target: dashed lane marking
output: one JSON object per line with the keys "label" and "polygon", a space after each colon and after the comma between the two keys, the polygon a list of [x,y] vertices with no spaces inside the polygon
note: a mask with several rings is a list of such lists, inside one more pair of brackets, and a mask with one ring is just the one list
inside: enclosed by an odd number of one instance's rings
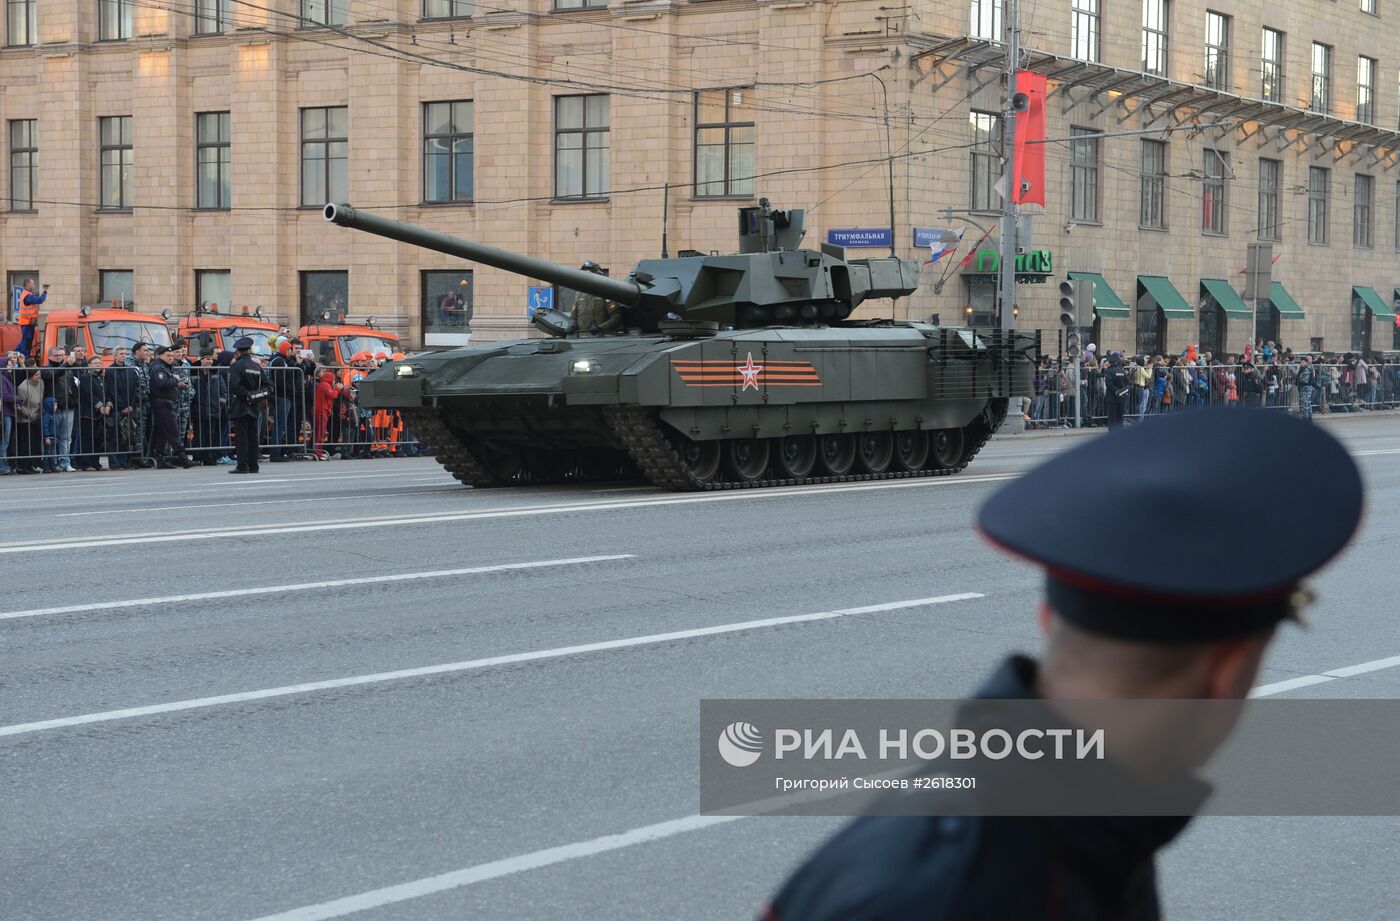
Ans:
{"label": "dashed lane marking", "polygon": [[617,554],[418,572],[382,575],[294,584],[283,584],[198,593],[123,600],[14,611],[0,613],[0,620],[17,619],[91,611],[153,606],[310,590],[318,590],[363,585],[403,582],[514,571],[519,571],[633,559],[633,554]]}
{"label": "dashed lane marking", "polygon": [[277,687],[158,704],[98,712],[0,727],[0,737],[198,709],[445,674],[457,674],[514,664],[558,659],[600,652],[662,644],[698,638],[752,631],[767,628],[837,619],[852,616],[931,606],[984,597],[978,593],[960,593],[807,614],[784,616],[519,653]]}

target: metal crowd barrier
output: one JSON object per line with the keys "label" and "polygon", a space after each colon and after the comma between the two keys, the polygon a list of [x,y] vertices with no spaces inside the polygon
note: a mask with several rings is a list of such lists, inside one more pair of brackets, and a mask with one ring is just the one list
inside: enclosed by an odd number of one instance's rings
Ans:
{"label": "metal crowd barrier", "polygon": [[[1145,387],[1130,382],[1124,405],[1124,419],[1135,419],[1216,406],[1254,406],[1300,413],[1306,409],[1295,366],[1260,364],[1253,369],[1253,380],[1244,365],[1178,366],[1155,367]],[[1363,377],[1355,364],[1331,362],[1312,365],[1314,381],[1308,403],[1313,414],[1358,412],[1400,408],[1400,364],[1382,363],[1368,366]],[[1030,428],[1073,427],[1075,415],[1075,388],[1067,382],[1071,371],[1053,368],[1037,372],[1037,391],[1030,404]],[[1082,426],[1107,425],[1109,404],[1105,375],[1084,371],[1078,393]]]}
{"label": "metal crowd barrier", "polygon": [[[188,381],[175,399],[162,406],[143,396],[139,374],[131,367],[73,369],[79,383],[76,405],[60,406],[56,396],[44,396],[44,377],[55,373],[42,367],[34,384],[26,384],[31,369],[0,368],[14,382],[16,393],[15,418],[6,418],[1,436],[0,472],[10,469],[26,473],[69,469],[92,470],[106,468],[151,467],[162,461],[179,461],[160,435],[166,425],[173,429],[184,457],[201,464],[233,463],[233,439],[229,403],[227,367],[175,366],[174,373]],[[318,366],[312,380],[301,367],[270,367],[263,370],[272,395],[260,416],[261,446],[267,461],[417,456],[426,450],[396,411],[370,411],[359,406],[356,383],[368,370]]]}

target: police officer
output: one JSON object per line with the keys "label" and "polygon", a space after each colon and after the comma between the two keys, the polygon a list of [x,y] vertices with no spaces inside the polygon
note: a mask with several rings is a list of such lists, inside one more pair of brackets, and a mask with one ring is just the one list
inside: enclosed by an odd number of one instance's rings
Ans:
{"label": "police officer", "polygon": [[189,387],[188,381],[181,379],[175,372],[174,368],[179,356],[178,351],[168,346],[159,346],[156,350],[156,361],[152,363],[149,373],[150,397],[155,436],[151,448],[158,469],[170,469],[174,467],[188,468],[193,465],[184,457],[183,442],[178,433],[178,407],[182,390]]}
{"label": "police officer", "polygon": [[245,336],[233,343],[236,355],[229,369],[230,416],[236,441],[235,448],[236,465],[230,474],[255,474],[259,472],[261,414],[267,404],[271,391],[266,382],[262,368],[252,356],[253,340]]}
{"label": "police officer", "polygon": [[1117,351],[1110,354],[1109,366],[1104,375],[1107,424],[1111,429],[1123,426],[1129,396],[1131,392],[1131,384],[1122,354]]}
{"label": "police officer", "polygon": [[126,363],[134,369],[136,382],[135,397],[132,414],[135,425],[136,441],[134,447],[132,464],[138,467],[147,468],[154,466],[150,449],[153,440],[151,428],[150,399],[150,367],[152,359],[152,348],[149,343],[141,342],[136,345]]}
{"label": "police officer", "polygon": [[[976,697],[996,700],[1243,699],[1254,685],[1263,655],[1281,621],[1297,619],[1306,594],[1299,583],[1340,551],[1358,527],[1363,490],[1357,468],[1341,444],[1316,427],[1276,412],[1216,409],[1176,415],[1116,431],[1056,457],[995,493],[980,510],[979,527],[994,544],[1045,569],[1046,585],[1038,617],[1047,642],[1042,661],[1012,655],[995,672]],[[764,921],[924,921],[1158,919],[1154,854],[1182,831],[1210,788],[1188,775],[1197,792],[1179,816],[965,817],[921,815],[866,816],[849,825],[792,876],[765,911]],[[1117,521],[1163,521],[1199,508],[1246,506],[1262,534],[1292,531],[1295,511],[1274,497],[1306,495],[1328,514],[1316,517],[1307,540],[1248,543],[1230,528],[1203,529],[1175,547],[1168,566],[1100,518],[1106,508]],[[1260,454],[1260,443],[1282,448]]]}
{"label": "police officer", "polygon": [[[596,335],[612,331],[621,326],[623,319],[620,306],[614,302],[595,294],[580,292],[575,297],[571,318],[575,330],[581,334],[585,332]],[[606,270],[593,261],[587,261],[581,266],[582,270],[602,275],[606,275]]]}

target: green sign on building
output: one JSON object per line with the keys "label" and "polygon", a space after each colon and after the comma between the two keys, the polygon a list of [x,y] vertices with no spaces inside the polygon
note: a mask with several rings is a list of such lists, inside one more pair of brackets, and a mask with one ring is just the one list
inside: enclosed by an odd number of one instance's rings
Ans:
{"label": "green sign on building", "polygon": [[[1017,255],[1015,263],[1017,282],[1042,283],[1053,271],[1053,260],[1051,252],[1043,250],[1033,250]],[[979,250],[974,256],[967,274],[994,274],[1000,269],[1000,254],[994,250]]]}

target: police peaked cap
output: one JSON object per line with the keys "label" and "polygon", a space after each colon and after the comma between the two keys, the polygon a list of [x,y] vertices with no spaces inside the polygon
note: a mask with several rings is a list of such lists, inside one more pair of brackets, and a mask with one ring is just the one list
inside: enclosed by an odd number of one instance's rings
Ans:
{"label": "police peaked cap", "polygon": [[1094,633],[1144,642],[1190,642],[1242,635],[1265,629],[1294,614],[1299,583],[1334,557],[1356,533],[1362,511],[1363,489],[1358,468],[1341,444],[1320,428],[1275,410],[1221,408],[1146,419],[1141,423],[1094,438],[1052,459],[998,490],[980,509],[979,528],[995,544],[1046,569],[1048,603],[1062,618]]}
{"label": "police peaked cap", "polygon": [[251,337],[244,336],[239,338],[233,343],[234,349],[239,351],[250,350],[252,349],[254,344]]}

